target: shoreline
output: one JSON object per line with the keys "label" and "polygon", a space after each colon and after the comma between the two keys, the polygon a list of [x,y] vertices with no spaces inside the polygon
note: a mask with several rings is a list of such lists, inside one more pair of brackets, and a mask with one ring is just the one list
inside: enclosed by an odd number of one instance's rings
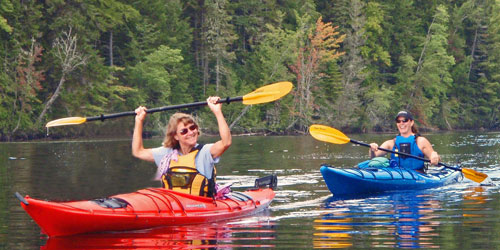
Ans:
{"label": "shoreline", "polygon": [[[83,133],[75,136],[65,136],[62,134],[55,134],[47,136],[28,136],[27,138],[6,140],[2,136],[0,143],[10,143],[41,142],[75,141],[88,140],[131,140],[132,134],[125,132],[121,134],[109,134],[105,135],[101,134],[87,135]],[[288,132],[284,133],[270,132],[245,132],[241,133],[232,133],[232,137],[257,136],[308,136],[310,133],[298,132]],[[490,133],[500,133],[500,130],[487,130],[483,129],[477,130],[468,130],[464,129],[450,130],[425,130],[421,129],[421,135],[434,134],[439,134],[452,133],[467,132]],[[378,134],[382,135],[387,134],[395,134],[396,131],[385,132],[381,131],[361,132],[352,132],[346,131],[347,134],[356,134],[360,135],[365,134]],[[145,131],[144,136],[143,134],[144,139],[162,139],[163,135],[156,134],[150,131]],[[203,132],[201,136],[212,137],[217,137],[218,133]]]}

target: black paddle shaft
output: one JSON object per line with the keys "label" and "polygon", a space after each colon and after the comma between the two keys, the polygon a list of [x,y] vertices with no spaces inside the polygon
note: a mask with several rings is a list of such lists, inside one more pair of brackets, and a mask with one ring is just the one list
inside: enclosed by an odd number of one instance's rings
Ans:
{"label": "black paddle shaft", "polygon": [[[199,101],[201,102],[196,102],[192,103],[176,105],[160,107],[156,108],[149,109],[145,112],[149,113],[153,113],[163,111],[178,109],[194,107],[202,106],[207,105],[207,101]],[[100,120],[102,121],[106,119],[115,118],[126,116],[134,116],[136,115],[135,111],[129,111],[125,112],[117,113],[105,115],[102,114],[98,116],[91,117],[87,117],[85,121],[91,121]],[[220,99],[217,103],[228,103],[236,101],[242,101],[243,97],[241,95],[240,97],[236,97],[230,98],[228,97],[224,99]]]}
{"label": "black paddle shaft", "polygon": [[[425,158],[402,152],[398,152],[391,150],[379,147],[378,148],[378,149],[386,152],[403,155],[409,157],[413,158],[426,162],[430,162],[430,160]],[[360,145],[368,147],[372,147],[369,144],[365,143],[350,139],[350,142]],[[438,165],[441,166],[452,169],[457,171],[461,171],[461,169],[459,168],[448,166],[443,163],[439,162]]]}

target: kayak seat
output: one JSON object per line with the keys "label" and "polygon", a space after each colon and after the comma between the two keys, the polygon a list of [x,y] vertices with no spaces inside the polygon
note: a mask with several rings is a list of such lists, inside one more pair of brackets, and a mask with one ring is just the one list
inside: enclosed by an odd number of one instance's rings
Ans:
{"label": "kayak seat", "polygon": [[104,198],[100,199],[95,199],[90,201],[93,202],[97,204],[102,207],[107,208],[117,209],[118,208],[125,208],[129,205],[131,205],[128,202],[122,199],[118,198]]}
{"label": "kayak seat", "polygon": [[254,187],[258,189],[259,188],[269,187],[270,188],[274,190],[276,190],[278,181],[276,175],[270,175],[268,176],[262,177],[255,180],[255,184]]}

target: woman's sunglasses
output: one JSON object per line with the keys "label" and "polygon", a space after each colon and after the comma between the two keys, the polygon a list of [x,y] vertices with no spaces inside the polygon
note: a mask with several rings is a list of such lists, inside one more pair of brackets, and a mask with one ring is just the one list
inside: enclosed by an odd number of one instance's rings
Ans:
{"label": "woman's sunglasses", "polygon": [[405,118],[406,119],[398,120],[400,119],[396,120],[396,123],[401,123],[401,122],[405,123],[409,121],[409,119]]}
{"label": "woman's sunglasses", "polygon": [[187,128],[184,128],[179,131],[179,134],[181,135],[185,135],[189,132],[187,131],[193,131],[197,129],[199,127],[195,124],[192,125]]}

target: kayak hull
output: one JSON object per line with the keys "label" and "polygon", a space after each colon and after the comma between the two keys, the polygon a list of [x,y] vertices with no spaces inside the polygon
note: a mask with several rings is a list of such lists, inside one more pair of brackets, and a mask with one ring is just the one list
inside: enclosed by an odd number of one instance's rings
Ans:
{"label": "kayak hull", "polygon": [[226,198],[214,200],[210,198],[190,195],[161,188],[148,188],[131,193],[112,196],[105,200],[119,201],[122,206],[118,206],[116,202],[111,205],[95,200],[60,202],[44,201],[25,196],[20,204],[25,210],[49,237],[53,237],[86,233],[94,232],[134,230],[173,225],[185,225],[207,223],[236,218],[258,212],[269,206],[275,195],[274,191],[270,188],[258,188],[242,192],[231,192]]}
{"label": "kayak hull", "polygon": [[457,182],[463,180],[462,172],[453,170],[443,169],[434,173],[425,174],[412,170],[397,168],[363,168],[365,169],[353,168],[345,169],[341,168],[337,168],[327,165],[322,165],[320,170],[328,188],[334,195],[353,195],[371,193],[377,193],[389,191],[404,190],[416,190],[433,188]]}

